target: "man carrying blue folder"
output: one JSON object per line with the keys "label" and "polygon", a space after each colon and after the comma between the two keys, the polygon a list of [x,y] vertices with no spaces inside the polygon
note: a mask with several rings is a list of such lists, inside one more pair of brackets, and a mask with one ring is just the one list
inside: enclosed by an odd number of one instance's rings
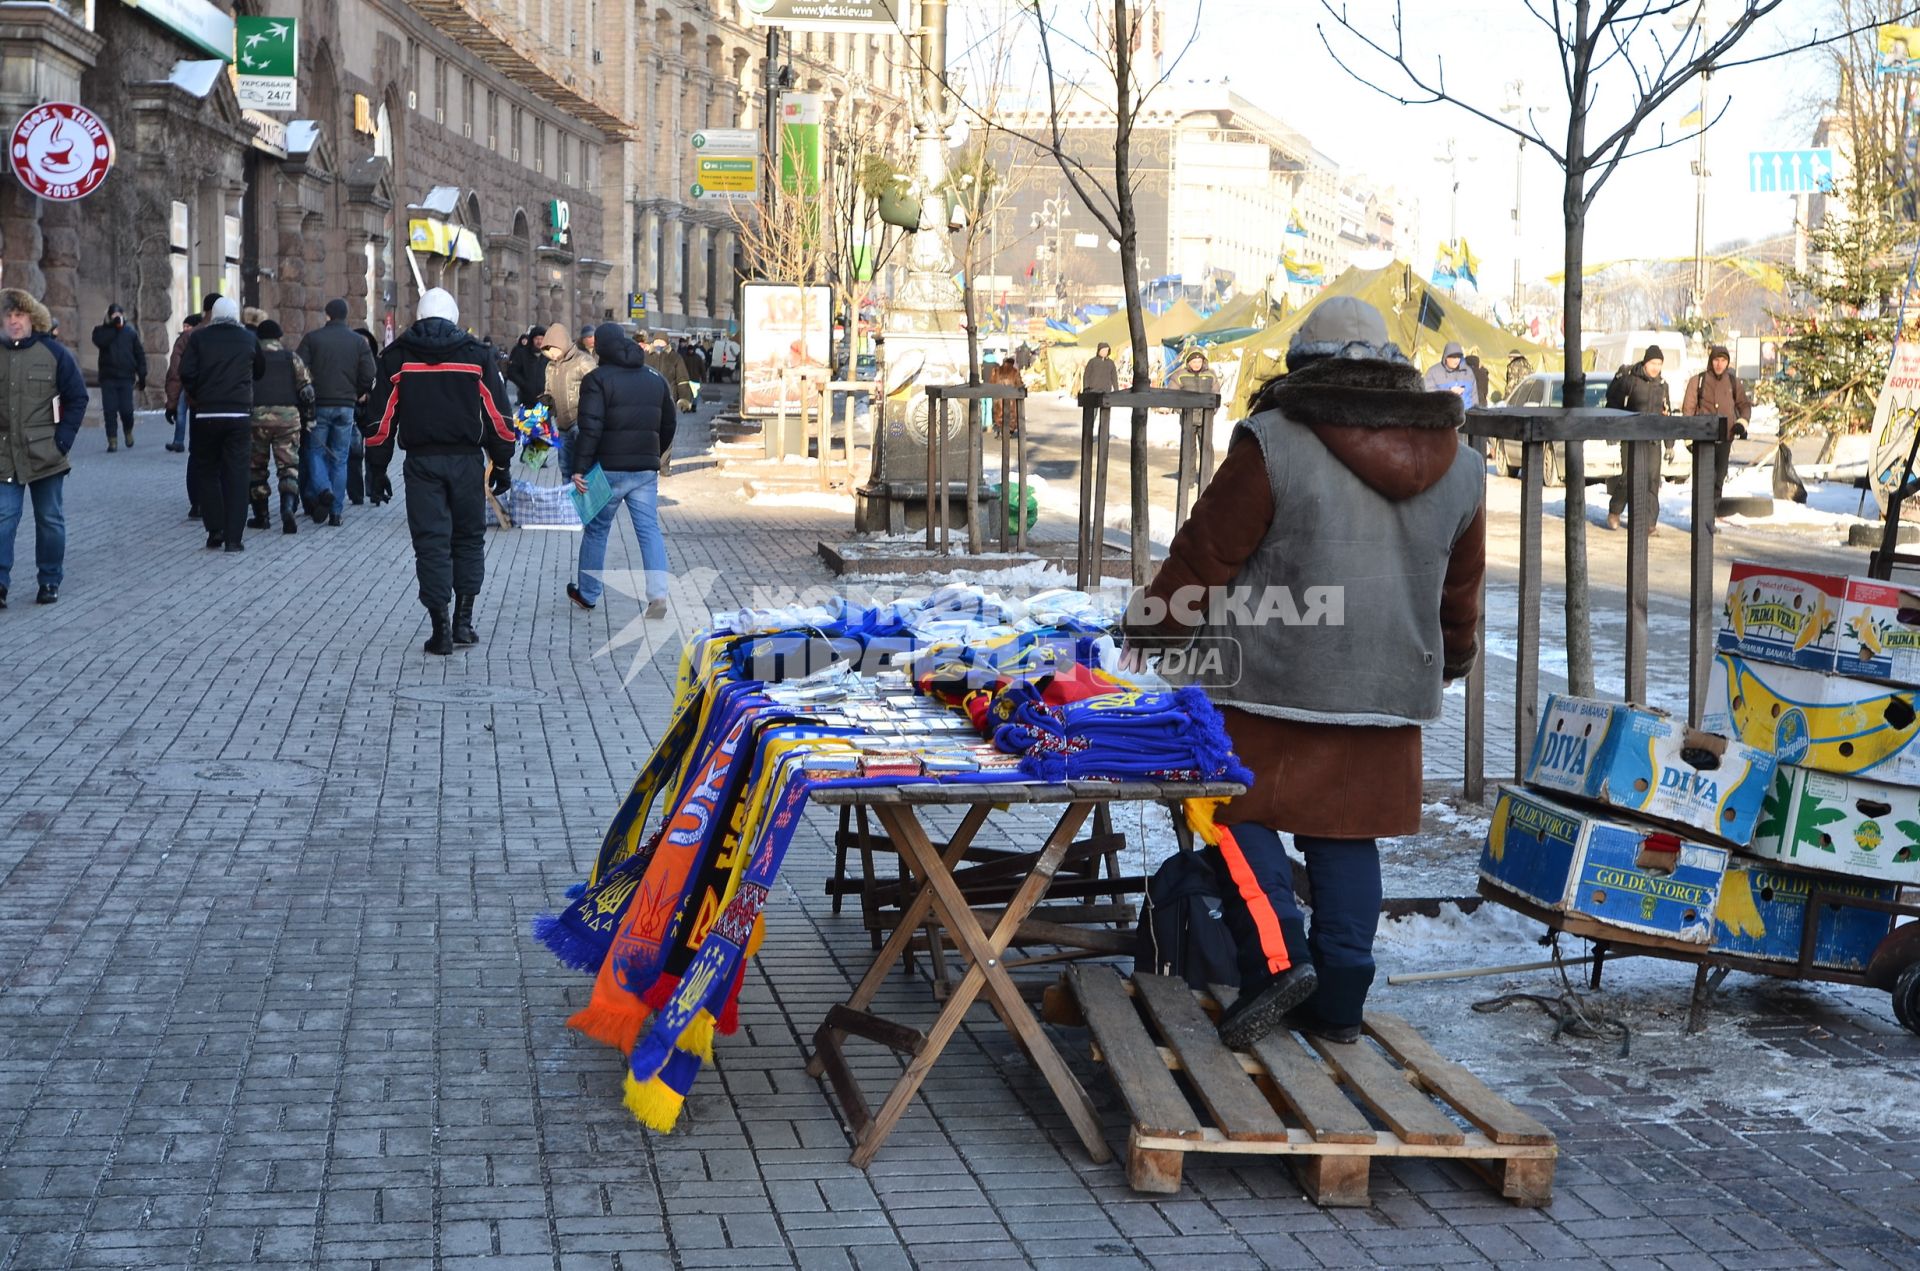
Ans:
{"label": "man carrying blue folder", "polygon": [[646,579],[647,618],[664,617],[667,605],[668,562],[657,513],[658,480],[663,458],[670,452],[677,421],[672,391],[665,378],[646,365],[644,353],[616,323],[602,323],[595,333],[595,349],[600,364],[581,381],[576,437],[569,454],[569,468],[584,526],[577,579],[566,586],[567,597],[579,608],[592,610],[600,599],[608,536],[622,503],[626,506],[636,534]]}

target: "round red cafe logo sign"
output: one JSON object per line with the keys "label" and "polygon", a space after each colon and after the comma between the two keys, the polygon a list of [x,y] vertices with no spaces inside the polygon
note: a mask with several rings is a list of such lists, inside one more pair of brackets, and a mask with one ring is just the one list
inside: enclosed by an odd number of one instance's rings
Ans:
{"label": "round red cafe logo sign", "polygon": [[8,149],[12,170],[27,189],[44,200],[71,201],[83,198],[99,187],[115,160],[114,142],[103,121],[86,108],[72,103],[48,102],[29,111],[13,129]]}

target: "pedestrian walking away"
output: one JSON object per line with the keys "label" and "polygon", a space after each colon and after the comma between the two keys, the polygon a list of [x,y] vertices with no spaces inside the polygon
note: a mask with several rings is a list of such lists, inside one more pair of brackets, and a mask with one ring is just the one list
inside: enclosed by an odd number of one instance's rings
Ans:
{"label": "pedestrian walking away", "polygon": [[1751,413],[1751,403],[1742,381],[1732,370],[1729,350],[1722,344],[1710,348],[1707,368],[1690,378],[1683,393],[1682,414],[1688,416],[1717,416],[1721,421],[1721,432],[1714,444],[1714,489],[1716,505],[1723,496],[1733,440],[1745,436]]}
{"label": "pedestrian walking away", "polygon": [[117,451],[117,436],[123,434],[128,449],[134,445],[135,391],[145,391],[148,371],[147,355],[136,328],[127,322],[121,304],[109,304],[106,321],[92,329],[91,340],[98,352],[98,376],[103,406],[108,452]]}
{"label": "pedestrian walking away", "polygon": [[379,359],[376,397],[379,413],[368,440],[371,446],[384,445],[391,435],[407,453],[403,466],[408,521],[414,549],[420,601],[428,613],[432,631],[423,648],[430,654],[448,656],[456,645],[475,645],[480,638],[472,623],[475,603],[484,578],[486,459],[492,457],[496,494],[508,490],[515,435],[505,416],[508,407],[506,389],[491,347],[458,328],[458,305],[446,290],[434,287],[420,298],[417,320],[383,351]]}
{"label": "pedestrian walking away", "polygon": [[[1126,632],[1130,646],[1237,648],[1234,666],[1208,664],[1181,680],[1199,685],[1221,709],[1236,753],[1255,775],[1254,787],[1219,810],[1206,855],[1218,873],[1224,920],[1236,946],[1240,996],[1219,1022],[1222,1040],[1241,1050],[1282,1022],[1337,1044],[1357,1041],[1374,969],[1372,946],[1382,894],[1377,839],[1418,832],[1422,807],[1421,725],[1440,719],[1444,683],[1466,674],[1474,659],[1484,555],[1483,467],[1459,438],[1463,403],[1451,390],[1423,391],[1422,377],[1389,338],[1379,311],[1353,297],[1322,300],[1291,338],[1286,375],[1261,387],[1217,471],[1150,584],[1130,604]],[[1308,860],[1313,882],[1313,924],[1306,930],[1281,832]],[[1272,621],[1265,598],[1252,605],[1261,619],[1213,601],[1224,595],[1290,595],[1298,621]],[[1328,595],[1339,596],[1340,617],[1326,614]]]}
{"label": "pedestrian walking away", "polygon": [[315,391],[305,362],[282,345],[283,330],[275,319],[262,319],[257,328],[265,369],[255,388],[252,422],[249,495],[254,514],[250,524],[255,528],[268,529],[273,489],[270,468],[277,469],[280,519],[284,535],[296,533],[300,491],[300,458],[303,440],[314,417]]}
{"label": "pedestrian walking away", "polygon": [[[194,430],[189,426],[186,433],[186,444],[188,459],[185,479],[189,501],[188,519],[203,519],[203,512],[200,503],[196,470],[193,461],[193,446]],[[200,323],[187,333],[185,340],[181,345],[183,364],[185,348],[191,346],[192,339],[211,322],[214,307],[224,298],[219,292],[213,292],[204,297]],[[183,378],[182,383],[183,399],[189,408],[187,412],[190,417],[193,400],[192,393],[186,389]],[[180,428],[176,425],[177,434]]]}
{"label": "pedestrian walking away", "polygon": [[71,466],[68,455],[86,413],[88,397],[82,371],[71,353],[51,336],[52,320],[47,308],[22,289],[5,289],[0,300],[0,414],[0,609],[7,607],[16,538],[26,499],[31,498],[35,523],[36,603],[54,604],[64,579],[66,528],[63,505],[64,479]]}
{"label": "pedestrian walking away", "polygon": [[[1669,386],[1662,376],[1665,355],[1659,346],[1648,346],[1640,362],[1620,369],[1608,386],[1606,407],[1645,414],[1669,414],[1671,409]],[[1606,479],[1608,497],[1607,528],[1618,531],[1621,527],[1621,516],[1630,506],[1628,479],[1624,473]],[[1658,534],[1658,493],[1661,480],[1660,466],[1657,462],[1640,475],[1640,484],[1652,511],[1648,535]]]}
{"label": "pedestrian walking away", "polygon": [[[366,440],[376,420],[373,393],[369,392],[356,406],[355,420],[358,427],[354,440],[354,452],[363,468],[362,489],[368,502],[377,507],[392,500],[392,487],[388,471],[394,446],[391,435],[382,446],[375,446]],[[355,331],[368,346],[376,366],[380,350],[377,340],[371,331],[363,327]],[[349,494],[352,500],[352,476],[350,472]]]}
{"label": "pedestrian walking away", "polygon": [[676,408],[668,380],[649,366],[645,354],[616,323],[602,323],[596,334],[599,365],[582,380],[578,425],[569,475],[582,494],[589,488],[585,476],[598,464],[612,489],[613,497],[584,528],[579,555],[577,580],[566,587],[567,596],[581,609],[593,609],[603,593],[603,575],[608,538],[620,508],[625,505],[637,539],[645,575],[648,618],[665,616],[670,568],[657,511],[658,482],[664,458],[670,453],[677,426]]}
{"label": "pedestrian walking away", "polygon": [[326,324],[305,335],[296,354],[311,378],[314,422],[307,450],[315,469],[305,485],[314,493],[309,515],[334,527],[340,526],[349,491],[349,471],[356,438],[356,407],[372,392],[376,371],[374,352],[366,339],[347,326],[348,305],[344,299],[334,298],[325,303]]}
{"label": "pedestrian walking away", "polygon": [[202,322],[202,315],[195,313],[186,316],[182,329],[174,341],[169,356],[165,380],[165,419],[173,429],[173,439],[164,448],[171,452],[185,453],[191,413],[190,405],[185,398],[180,378],[180,363],[187,341]]}
{"label": "pedestrian walking away", "polygon": [[265,374],[265,358],[258,338],[239,324],[240,308],[232,298],[221,297],[213,304],[210,317],[189,340],[181,364],[182,385],[193,406],[189,476],[190,488],[197,493],[209,547],[236,553],[243,550],[255,385]]}

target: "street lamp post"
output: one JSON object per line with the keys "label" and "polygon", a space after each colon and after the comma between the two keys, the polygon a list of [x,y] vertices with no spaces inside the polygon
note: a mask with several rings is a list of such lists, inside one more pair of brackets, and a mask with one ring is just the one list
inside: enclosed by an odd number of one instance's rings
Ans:
{"label": "street lamp post", "polygon": [[[1517,321],[1523,301],[1522,273],[1524,160],[1527,147],[1527,138],[1519,137],[1516,146],[1515,188],[1512,215],[1514,243],[1514,260],[1511,304]],[[1516,79],[1506,84],[1507,98],[1500,113],[1513,116],[1516,128],[1523,122],[1530,122],[1536,114],[1545,113],[1551,107],[1527,105],[1524,96],[1524,80]]]}
{"label": "street lamp post", "polygon": [[1064,196],[1044,199],[1041,211],[1030,215],[1030,229],[1046,231],[1041,258],[1048,263],[1047,275],[1041,282],[1051,299],[1047,307],[1058,314],[1064,283],[1064,222],[1070,217],[1071,201]]}
{"label": "street lamp post", "polygon": [[[1706,215],[1708,170],[1706,140],[1706,129],[1708,121],[1710,66],[1702,71],[1699,84],[1697,153],[1693,163],[1696,186],[1696,215],[1694,264],[1691,307],[1696,321],[1704,321],[1707,314],[1709,282],[1706,252]],[[1730,27],[1733,23],[1712,0],[1698,0],[1697,4],[1674,19],[1674,28],[1684,34],[1697,32],[1702,44],[1710,43],[1716,30]]]}

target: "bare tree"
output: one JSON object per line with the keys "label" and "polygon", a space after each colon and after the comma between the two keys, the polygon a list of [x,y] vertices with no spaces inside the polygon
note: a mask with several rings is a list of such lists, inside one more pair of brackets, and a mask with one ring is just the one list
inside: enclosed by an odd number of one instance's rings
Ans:
{"label": "bare tree", "polygon": [[[1047,95],[1044,132],[1031,132],[1000,125],[1002,131],[1040,149],[1055,161],[1080,203],[1118,247],[1134,368],[1133,389],[1150,386],[1151,366],[1141,291],[1135,198],[1138,186],[1130,165],[1134,132],[1153,94],[1164,85],[1198,36],[1205,0],[1195,0],[1192,27],[1172,57],[1162,57],[1164,22],[1161,0],[1080,0],[1078,20],[1066,17],[1067,4],[1038,0],[1020,0],[1037,36]],[[1147,411],[1133,410],[1129,447],[1131,556],[1134,581],[1145,583],[1149,565]],[[1080,159],[1068,138],[1070,108],[1092,102],[1112,108],[1113,133],[1111,181]],[[1070,61],[1086,66],[1086,75],[1077,75]]]}
{"label": "bare tree", "polygon": [[[1700,75],[1782,57],[1845,40],[1885,20],[1903,20],[1920,6],[1901,3],[1899,16],[1845,24],[1825,35],[1818,29],[1788,46],[1754,56],[1732,56],[1755,27],[1781,7],[1785,0],[1739,0],[1723,9],[1725,27],[1709,28],[1705,19],[1706,0],[1523,0],[1526,10],[1555,40],[1568,107],[1564,137],[1548,137],[1529,111],[1524,120],[1508,120],[1493,102],[1482,103],[1449,85],[1441,56],[1417,63],[1409,50],[1441,47],[1439,39],[1408,39],[1404,0],[1395,0],[1387,31],[1349,15],[1346,5],[1320,0],[1344,44],[1391,74],[1395,87],[1384,86],[1343,58],[1325,26],[1316,27],[1329,54],[1352,78],[1403,105],[1450,104],[1546,153],[1564,173],[1562,200],[1564,243],[1565,402],[1584,400],[1583,301],[1586,221],[1600,191],[1628,159],[1695,139],[1726,113],[1726,103],[1712,117],[1671,137],[1663,124],[1650,139],[1639,135],[1656,113]],[[1591,695],[1594,684],[1586,560],[1586,516],[1576,447],[1570,447],[1564,516],[1568,677],[1570,692]]]}

